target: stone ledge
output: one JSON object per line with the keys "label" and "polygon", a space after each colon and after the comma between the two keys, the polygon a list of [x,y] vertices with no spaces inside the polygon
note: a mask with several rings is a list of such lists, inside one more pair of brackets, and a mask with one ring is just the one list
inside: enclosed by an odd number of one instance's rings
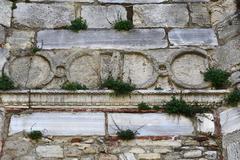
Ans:
{"label": "stone ledge", "polygon": [[92,108],[104,108],[104,106],[108,106],[107,108],[117,109],[122,108],[126,108],[135,106],[139,103],[144,102],[148,103],[150,105],[163,105],[167,101],[171,100],[171,97],[174,96],[178,97],[182,94],[183,99],[189,103],[193,103],[197,102],[201,105],[213,107],[220,105],[224,97],[230,91],[224,90],[198,90],[172,91],[163,91],[139,90],[135,91],[129,96],[119,97],[115,97],[111,95],[112,91],[108,90],[104,90],[82,91],[70,92],[72,91],[52,90],[23,90],[21,91],[15,91],[1,92],[1,101],[3,106],[7,108],[26,108],[30,107],[35,108],[51,108],[58,109],[56,108],[68,109],[73,108],[77,109]]}

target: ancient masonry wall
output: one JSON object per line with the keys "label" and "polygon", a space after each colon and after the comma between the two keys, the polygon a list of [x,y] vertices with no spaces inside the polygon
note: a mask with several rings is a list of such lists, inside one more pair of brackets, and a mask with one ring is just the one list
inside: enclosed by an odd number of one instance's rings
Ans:
{"label": "ancient masonry wall", "polygon": [[[9,76],[19,88],[19,90],[0,92],[0,154],[1,160],[139,160],[240,160],[240,106],[230,110],[222,101],[229,90],[213,90],[209,83],[204,82],[203,73],[208,67],[215,66],[230,71],[233,87],[240,87],[240,17],[238,0],[88,0],[0,0],[0,71]],[[142,102],[152,105],[162,106],[165,102],[170,100],[172,96],[181,97],[190,104],[197,102],[199,106],[212,108],[214,112],[202,114],[190,119],[183,116],[173,117],[161,111],[139,111],[136,105]],[[138,90],[134,91],[130,96],[120,97],[111,96],[112,90],[99,90],[100,83],[110,75],[134,84]],[[116,124],[123,129],[137,130],[139,134],[135,140],[127,141],[119,140],[116,136]],[[77,33],[67,30],[66,26],[79,17],[85,19],[88,25],[88,29]],[[78,82],[87,86],[90,90],[73,92],[60,90],[61,85],[67,81]],[[135,29],[125,32],[114,31],[112,24],[119,19],[132,21]],[[30,140],[26,133],[32,130],[41,130],[44,134],[44,138],[37,142]],[[33,54],[32,49],[37,47],[42,49]],[[155,86],[163,90],[154,90]]]}

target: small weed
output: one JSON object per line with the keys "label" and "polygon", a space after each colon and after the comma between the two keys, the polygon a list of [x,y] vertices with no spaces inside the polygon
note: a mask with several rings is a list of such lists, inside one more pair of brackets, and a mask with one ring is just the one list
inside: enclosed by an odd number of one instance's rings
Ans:
{"label": "small weed", "polygon": [[86,20],[82,20],[84,19],[81,17],[76,19],[72,21],[71,20],[71,25],[66,27],[68,29],[74,32],[79,32],[81,30],[86,30],[88,28]]}
{"label": "small weed", "polygon": [[116,80],[111,77],[110,77],[104,81],[101,87],[103,88],[107,87],[106,88],[114,90],[115,95],[126,95],[130,94],[134,89],[135,91],[135,86],[131,84],[123,82],[122,80]]}
{"label": "small weed", "polygon": [[154,90],[163,90],[163,88],[159,87],[155,87]]}
{"label": "small weed", "polygon": [[166,103],[166,105],[164,107],[165,112],[169,114],[182,115],[186,117],[190,117],[190,118],[194,117],[197,113],[203,113],[210,110],[207,109],[205,108],[202,108],[196,105],[197,106],[191,106],[186,103],[182,98],[178,100],[178,99],[175,98],[177,97],[172,97],[172,100]]}
{"label": "small weed", "polygon": [[151,107],[147,104],[143,102],[139,104],[138,105],[138,109],[141,110],[151,110]]}
{"label": "small weed", "polygon": [[80,90],[87,90],[88,88],[84,85],[80,84],[76,82],[66,82],[68,83],[64,83],[61,88],[65,90],[69,90],[73,91]]}
{"label": "small weed", "polygon": [[117,136],[122,140],[128,140],[126,141],[130,140],[135,139],[137,133],[132,131],[133,130],[128,129],[126,130],[120,130],[117,132]]}
{"label": "small weed", "polygon": [[41,131],[30,131],[32,132],[28,133],[28,137],[33,140],[36,140],[37,141],[43,137],[43,135]]}
{"label": "small weed", "polygon": [[1,78],[0,76],[0,90],[5,90],[3,91],[15,89],[14,83],[10,78],[5,75],[4,74]]}
{"label": "small weed", "polygon": [[134,28],[134,26],[132,22],[128,20],[122,20],[122,18],[119,18],[113,25],[114,29],[118,30],[119,31],[128,31]]}
{"label": "small weed", "polygon": [[208,82],[211,82],[212,86],[216,89],[220,89],[225,88],[228,86],[229,86],[230,82],[228,79],[230,77],[230,73],[228,73],[228,72],[221,69],[215,68],[209,68],[204,74],[204,80]]}
{"label": "small weed", "polygon": [[33,55],[34,54],[37,53],[37,52],[42,50],[42,49],[37,47],[33,47],[32,50]]}
{"label": "small weed", "polygon": [[161,109],[159,106],[155,105],[154,105],[152,109],[154,110],[158,110],[157,111]]}
{"label": "small weed", "polygon": [[227,95],[225,99],[225,100],[227,103],[228,104],[234,107],[236,107],[240,101],[240,90],[239,89],[235,89]]}

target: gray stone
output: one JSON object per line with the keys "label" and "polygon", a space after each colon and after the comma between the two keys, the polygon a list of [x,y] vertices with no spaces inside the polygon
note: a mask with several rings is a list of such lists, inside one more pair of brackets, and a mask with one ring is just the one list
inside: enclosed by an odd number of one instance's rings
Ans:
{"label": "gray stone", "polygon": [[4,27],[0,25],[0,44],[3,44],[5,40],[5,28]]}
{"label": "gray stone", "polygon": [[217,46],[218,44],[218,43],[216,35],[212,29],[174,29],[169,32],[169,40],[172,46],[199,46],[210,47]]}
{"label": "gray stone", "polygon": [[74,7],[71,5],[66,3],[62,4],[48,4],[28,3],[18,3],[17,5],[17,9],[14,10],[13,15],[14,19],[13,20],[14,24],[34,28],[56,28],[65,26],[70,24],[71,20],[75,19]]}
{"label": "gray stone", "polygon": [[211,133],[213,134],[215,130],[214,118],[213,114],[209,114],[207,113],[205,114],[198,114],[197,117],[197,130],[200,132]]}
{"label": "gray stone", "polygon": [[149,5],[135,5],[133,8],[133,22],[136,27],[183,27],[187,26],[189,19],[188,11],[187,9],[187,5],[185,4],[158,4],[160,5],[155,4],[151,4]]}
{"label": "gray stone", "polygon": [[143,154],[139,154],[138,157],[139,160],[160,160],[161,158],[160,154],[156,153],[147,153]]}
{"label": "gray stone", "polygon": [[4,151],[8,150],[11,151],[12,155],[12,156],[19,157],[24,155],[28,153],[29,153],[30,149],[32,149],[33,146],[32,146],[31,142],[28,141],[24,139],[21,140],[7,141],[6,141],[4,145]]}
{"label": "gray stone", "polygon": [[133,153],[122,153],[124,154],[120,154],[119,158],[121,159],[119,160],[136,160],[136,159]]}
{"label": "gray stone", "polygon": [[199,2],[209,2],[211,0],[173,0],[173,2],[194,2],[192,3]]}
{"label": "gray stone", "polygon": [[10,27],[11,23],[12,11],[11,6],[12,8],[12,2],[11,2],[7,0],[1,0],[0,3],[0,24],[6,26],[6,27]]}
{"label": "gray stone", "polygon": [[98,0],[99,2],[104,3],[125,3],[138,4],[145,3],[143,4],[148,3],[161,3],[166,1],[168,0]]}
{"label": "gray stone", "polygon": [[29,31],[22,31],[14,30],[11,35],[11,36],[8,37],[6,43],[7,41],[8,45],[12,48],[10,49],[21,49],[32,48],[32,46],[34,42],[34,38],[35,32]]}
{"label": "gray stone", "polygon": [[220,114],[220,121],[223,135],[225,135],[229,133],[231,133],[235,131],[240,130],[240,108],[233,108],[226,110],[221,113]]}
{"label": "gray stone", "polygon": [[134,131],[138,130],[139,135],[142,136],[150,136],[171,135],[191,135],[193,131],[193,127],[191,121],[184,117],[175,118],[163,113],[161,114],[148,113],[144,114],[139,114],[111,113],[113,114],[108,114],[109,124],[108,122],[109,128],[109,132],[111,135],[115,134],[117,130],[115,125],[114,124],[113,119],[117,125],[122,129],[130,129]]}
{"label": "gray stone", "polygon": [[[0,108],[0,145],[3,145],[2,144],[1,140],[3,139],[3,133],[5,118],[5,112],[3,108]],[[1,150],[1,146],[0,147],[0,152]]]}
{"label": "gray stone", "polygon": [[0,61],[0,68],[1,74],[0,75],[2,75],[3,68],[5,64],[7,61],[7,59],[9,55],[9,51],[8,50],[4,48],[0,48],[0,58],[1,56]]}
{"label": "gray stone", "polygon": [[29,131],[34,130],[38,130],[42,131],[46,130],[45,134],[48,135],[68,136],[73,135],[103,135],[105,134],[105,130],[104,123],[105,122],[104,115],[103,113],[87,113],[89,112],[81,113],[70,113],[62,112],[40,113],[36,112],[31,114],[13,115],[11,119],[9,130],[9,135],[25,130],[29,132]]}
{"label": "gray stone", "polygon": [[204,151],[205,158],[207,158],[209,160],[216,160],[217,158],[217,151],[206,151],[205,153]]}
{"label": "gray stone", "polygon": [[82,6],[81,12],[81,16],[87,21],[88,27],[89,28],[112,28],[112,24],[113,26],[115,22],[120,19],[125,20],[127,19],[127,13],[126,9],[122,6],[118,5],[104,6],[97,5],[99,6]]}
{"label": "gray stone", "polygon": [[210,15],[208,10],[206,6],[202,4],[194,4],[196,3],[192,4],[190,8],[191,12],[192,23],[195,25],[203,27],[205,26],[209,27],[211,23],[210,22]]}
{"label": "gray stone", "polygon": [[200,150],[193,150],[185,152],[183,156],[185,157],[183,158],[197,158],[202,156],[202,151]]}
{"label": "gray stone", "polygon": [[227,147],[227,154],[228,160],[239,160],[240,158],[240,142],[236,142],[236,143],[229,144]]}
{"label": "gray stone", "polygon": [[32,2],[85,2],[92,3],[95,1],[93,0],[29,0]]}
{"label": "gray stone", "polygon": [[75,47],[87,48],[94,49],[146,49],[163,48],[167,47],[167,40],[163,38],[166,36],[164,29],[143,29],[141,30],[134,30],[127,32],[120,32],[112,30],[106,30],[96,31],[92,30],[86,31],[82,31],[78,33],[74,33],[70,31],[58,30],[52,30],[40,31],[37,36],[38,46],[42,46],[41,45],[43,41],[43,49],[69,49]]}
{"label": "gray stone", "polygon": [[45,158],[63,158],[63,150],[60,146],[56,145],[50,145],[46,146],[39,146],[36,148],[36,152],[38,156]]}

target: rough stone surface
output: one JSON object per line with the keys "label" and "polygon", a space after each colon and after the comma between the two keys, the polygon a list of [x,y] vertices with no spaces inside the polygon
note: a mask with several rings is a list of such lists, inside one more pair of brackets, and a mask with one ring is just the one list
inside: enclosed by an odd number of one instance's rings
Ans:
{"label": "rough stone surface", "polygon": [[47,4],[27,3],[18,3],[16,8],[13,13],[13,17],[14,17],[13,21],[15,25],[19,25],[34,28],[56,28],[65,26],[70,24],[71,20],[75,19],[74,18],[74,8],[72,5],[68,4],[60,5],[62,4]]}
{"label": "rough stone surface", "polygon": [[136,159],[133,153],[124,153],[119,156],[120,160],[136,160]]}
{"label": "rough stone surface", "polygon": [[172,46],[207,46],[205,47],[217,46],[218,44],[217,38],[213,30],[211,29],[174,29],[169,32],[169,40]]}
{"label": "rough stone surface", "polygon": [[[50,113],[35,113],[28,115],[14,115],[11,119],[11,121],[9,129],[9,135],[25,130],[30,132],[32,125],[34,128],[32,129],[42,131],[46,130],[46,135],[66,135],[64,136],[71,135],[104,135],[105,130],[104,123],[104,114],[102,113],[62,113],[60,114],[56,112],[52,112]],[[47,117],[49,118],[44,118]]]}
{"label": "rough stone surface", "polygon": [[99,2],[104,3],[128,3],[137,4],[140,3],[138,4],[143,3],[159,3],[167,1],[168,0],[98,0]]}
{"label": "rough stone surface", "polygon": [[217,158],[217,152],[215,151],[208,151],[204,153],[205,157],[209,160],[216,160]]}
{"label": "rough stone surface", "polygon": [[44,158],[63,158],[63,150],[60,146],[56,145],[50,145],[48,146],[38,146],[36,149],[37,155]]}
{"label": "rough stone surface", "polygon": [[192,23],[195,25],[204,27],[205,26],[209,27],[211,23],[210,22],[210,15],[208,10],[207,7],[201,4],[194,3],[193,5],[192,3],[190,10],[191,10],[191,14],[190,14],[192,19]]}
{"label": "rough stone surface", "polygon": [[162,4],[156,5],[151,4],[153,5],[135,5],[133,8],[133,22],[136,27],[182,27],[187,26],[189,19],[187,7],[187,5],[183,4]]}
{"label": "rough stone surface", "polygon": [[[1,56],[0,61],[0,71],[4,71],[3,70],[3,68],[5,64],[7,61],[7,59],[9,55],[9,51],[8,50],[4,48],[0,48],[0,58]],[[2,72],[1,73],[2,76]]]}
{"label": "rough stone surface", "polygon": [[160,154],[154,153],[149,153],[145,154],[139,154],[138,159],[141,160],[159,160],[161,158]]}
{"label": "rough stone surface", "polygon": [[88,28],[112,28],[115,22],[120,19],[125,20],[127,19],[127,14],[126,9],[122,6],[115,5],[107,6],[102,6],[98,5],[100,6],[82,6],[81,15],[87,22],[88,26]]}
{"label": "rough stone surface", "polygon": [[5,112],[3,108],[0,108],[0,152],[1,150],[3,137],[3,133],[5,118]]}
{"label": "rough stone surface", "polygon": [[22,49],[31,48],[34,42],[34,37],[35,33],[31,31],[30,32],[28,31],[22,31],[14,30],[11,35],[11,36],[7,38],[7,42],[9,46],[10,44],[11,49]]}
{"label": "rough stone surface", "polygon": [[4,43],[5,41],[5,28],[4,27],[0,25],[0,44]]}
{"label": "rough stone surface", "polygon": [[85,2],[92,3],[95,1],[93,0],[29,0],[32,2]]}
{"label": "rough stone surface", "polygon": [[1,0],[0,3],[0,24],[6,26],[6,27],[10,27],[11,23],[11,18],[12,14],[11,16],[12,12],[11,8],[12,6],[12,2],[11,2],[7,0]]}
{"label": "rough stone surface", "polygon": [[135,131],[139,128],[138,132],[140,136],[148,136],[167,135],[191,135],[193,131],[193,128],[191,122],[187,119],[183,117],[178,118],[180,119],[175,119],[170,117],[166,114],[150,114],[152,113],[146,114],[122,114],[112,113],[114,114],[109,114],[109,124],[110,134],[115,134],[116,132],[116,126],[115,126],[113,121],[122,129],[130,129]]}
{"label": "rough stone surface", "polygon": [[233,143],[229,145],[228,144],[227,151],[227,155],[229,156],[227,156],[229,160],[236,160],[240,159],[240,142],[235,142],[237,143]]}
{"label": "rough stone surface", "polygon": [[198,131],[207,133],[211,133],[213,134],[215,130],[214,118],[212,114],[199,114],[198,116],[197,114],[198,127]]}
{"label": "rough stone surface", "polygon": [[195,158],[203,156],[202,155],[202,151],[200,150],[193,150],[191,151],[185,152],[184,154],[184,158]]}
{"label": "rough stone surface", "polygon": [[162,29],[145,29],[143,30],[133,30],[129,32],[119,32],[111,30],[93,31],[95,30],[84,31],[77,33],[78,34],[69,31],[65,31],[61,30],[57,31],[52,30],[46,31],[42,31],[38,32],[37,40],[38,42],[38,46],[41,46],[42,42],[44,42],[43,49],[69,49],[75,47],[87,48],[94,49],[146,49],[163,48],[167,47],[167,41],[164,39],[165,35],[165,31]]}

